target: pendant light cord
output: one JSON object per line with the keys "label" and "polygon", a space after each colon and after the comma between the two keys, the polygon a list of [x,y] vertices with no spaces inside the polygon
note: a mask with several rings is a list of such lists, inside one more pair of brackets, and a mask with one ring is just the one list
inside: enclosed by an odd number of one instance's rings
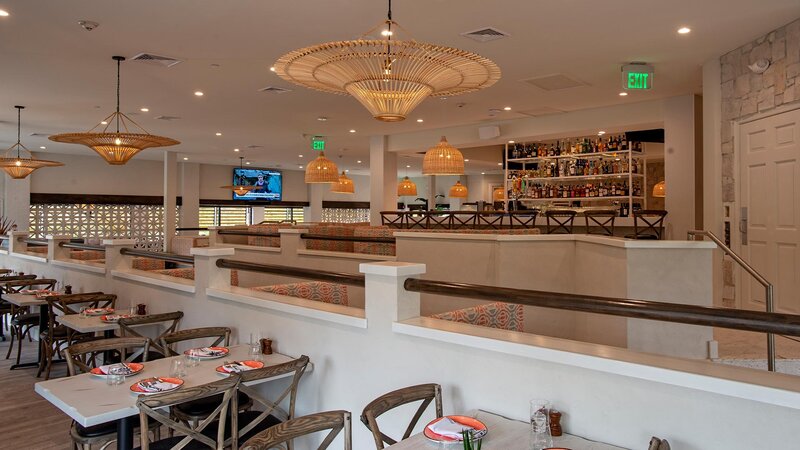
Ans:
{"label": "pendant light cord", "polygon": [[21,136],[21,110],[24,108],[21,106],[16,106],[16,107],[18,111],[18,127],[17,154],[17,159],[20,159],[21,155],[20,156]]}
{"label": "pendant light cord", "polygon": [[117,63],[117,75],[116,98],[116,130],[118,134],[120,131],[119,127],[120,99],[120,71],[121,59],[116,59]]}

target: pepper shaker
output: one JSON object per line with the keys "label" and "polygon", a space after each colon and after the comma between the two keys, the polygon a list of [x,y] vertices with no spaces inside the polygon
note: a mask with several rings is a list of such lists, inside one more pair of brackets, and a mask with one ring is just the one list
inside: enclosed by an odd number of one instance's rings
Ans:
{"label": "pepper shaker", "polygon": [[272,346],[272,339],[263,338],[260,340],[261,348],[261,353],[265,355],[269,355],[273,353]]}
{"label": "pepper shaker", "polygon": [[563,432],[560,422],[562,415],[562,413],[554,409],[550,409],[549,413],[550,425],[551,436],[555,437],[562,436]]}

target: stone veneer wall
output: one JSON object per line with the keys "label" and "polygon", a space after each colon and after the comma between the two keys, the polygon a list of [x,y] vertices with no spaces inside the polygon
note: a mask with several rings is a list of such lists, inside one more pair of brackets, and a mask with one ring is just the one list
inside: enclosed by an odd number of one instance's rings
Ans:
{"label": "stone veneer wall", "polygon": [[665,209],[665,198],[657,198],[652,196],[653,188],[658,182],[664,180],[665,176],[664,167],[664,160],[655,161],[653,160],[647,160],[647,185],[645,191],[647,202],[647,209],[658,209],[662,210]]}
{"label": "stone veneer wall", "polygon": [[[732,126],[734,122],[762,112],[768,111],[784,104],[800,103],[800,18],[736,49],[720,57],[721,69],[722,119],[721,130],[722,170],[722,202],[730,204],[734,202],[737,176],[734,172],[734,139]],[[726,287],[734,287],[733,261],[725,260],[723,270],[723,279]],[[747,66],[762,58],[772,61],[770,67],[762,74],[754,74]],[[735,306],[735,301],[731,298],[723,298],[724,306]],[[735,289],[726,289],[726,292],[733,293]]]}

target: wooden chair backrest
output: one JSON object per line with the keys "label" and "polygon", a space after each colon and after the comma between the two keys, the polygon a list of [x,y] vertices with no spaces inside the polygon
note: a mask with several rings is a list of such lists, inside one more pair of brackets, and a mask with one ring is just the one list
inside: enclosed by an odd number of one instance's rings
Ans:
{"label": "wooden chair backrest", "polygon": [[381,212],[381,221],[382,225],[387,226],[393,228],[403,228],[405,215],[401,212]]}
{"label": "wooden chair backrest", "polygon": [[416,228],[414,227],[423,228],[427,228],[428,216],[429,215],[427,211],[420,211],[416,212],[410,212],[404,216],[406,216],[405,222],[406,228]]}
{"label": "wooden chair backrest", "polygon": [[6,293],[18,293],[25,289],[35,286],[39,287],[39,289],[44,289],[53,290],[58,281],[54,279],[47,279],[43,278],[41,279],[30,279],[9,281],[2,284],[3,291]]}
{"label": "wooden chair backrest", "polygon": [[476,227],[483,228],[500,229],[503,225],[503,221],[505,214],[501,212],[494,212],[486,211],[484,212],[478,212],[476,215]]}
{"label": "wooden chair backrest", "polygon": [[[149,439],[148,432],[149,422],[148,417],[152,418],[172,431],[177,431],[179,435],[185,435],[184,439],[171,448],[179,450],[194,440],[202,443],[213,449],[222,450],[224,446],[227,419],[231,420],[230,429],[237,430],[237,397],[235,393],[240,381],[239,375],[234,374],[221,380],[203,385],[187,388],[182,388],[172,392],[150,396],[139,395],[137,403],[140,413],[141,450],[149,450]],[[221,394],[224,398],[211,414],[192,428],[181,422],[172,419],[168,407]],[[216,441],[201,433],[208,425],[218,420]],[[237,448],[238,433],[232,433],[233,449]]]}
{"label": "wooden chair backrest", "polygon": [[22,275],[4,276],[0,277],[0,283],[3,283],[11,281],[22,280],[29,280],[36,279],[38,275],[32,274],[25,274],[27,275]]}
{"label": "wooden chair backrest", "polygon": [[430,383],[407,387],[390,392],[379,397],[368,404],[364,409],[361,415],[361,421],[372,433],[378,450],[384,449],[384,444],[392,445],[399,442],[381,432],[377,423],[377,418],[384,413],[405,404],[421,401],[421,403],[400,440],[406,439],[410,436],[422,415],[431,402],[435,401],[435,412],[437,418],[442,417],[443,413],[441,393],[441,387],[437,384]]}
{"label": "wooden chair backrest", "polygon": [[120,354],[120,361],[130,362],[133,358],[132,356],[126,356],[129,348],[136,347],[142,347],[144,356],[141,362],[146,362],[149,346],[149,341],[147,338],[135,337],[128,337],[124,338],[113,338],[90,341],[71,345],[65,349],[65,356],[67,363],[69,376],[73,376],[82,373],[87,373],[93,368],[97,367],[97,354],[101,352],[116,351]]}
{"label": "wooden chair backrest", "polygon": [[[561,232],[558,230],[563,230],[564,233],[569,234],[573,234],[573,223],[576,212],[569,210],[545,210],[545,216],[547,220],[546,233],[551,234]],[[555,223],[551,225],[551,219]]]}
{"label": "wooden chair backrest", "polygon": [[275,448],[296,438],[318,432],[330,430],[322,442],[316,449],[321,450],[327,449],[340,432],[344,431],[344,450],[352,450],[352,436],[351,413],[343,410],[329,411],[312,414],[292,419],[269,428],[255,435],[242,445],[241,450],[267,450]]}
{"label": "wooden chair backrest", "polygon": [[[664,210],[639,210],[633,212],[634,220],[634,233],[637,238],[641,236],[652,235],[656,237],[660,240],[663,239],[664,220],[668,212]],[[644,227],[640,227],[640,221],[643,222]]]}
{"label": "wooden chair backrest", "polygon": [[532,210],[527,210],[509,211],[508,213],[510,220],[510,224],[511,228],[515,228],[515,226],[519,226],[521,228],[531,228],[535,227],[535,223],[539,212],[536,208]]}
{"label": "wooden chair backrest", "polygon": [[445,229],[450,229],[451,226],[452,216],[450,213],[440,213],[432,212],[427,215],[427,222],[425,228],[430,229],[436,229],[440,228]]}
{"label": "wooden chair backrest", "polygon": [[49,329],[54,329],[56,325],[56,316],[61,315],[80,314],[80,308],[84,306],[91,308],[114,308],[117,297],[115,294],[105,294],[101,292],[96,293],[86,293],[62,295],[56,295],[45,297],[47,303],[48,313],[48,325]]}
{"label": "wooden chair backrest", "polygon": [[[253,429],[271,414],[281,420],[293,419],[299,382],[310,361],[308,356],[303,355],[296,359],[285,363],[248,371],[241,373],[242,383],[238,390],[248,395],[254,402],[262,405],[265,409],[249,423],[239,428],[241,436]],[[245,384],[250,381],[272,378],[292,373],[292,382],[282,393],[273,399],[267,399],[261,391]],[[280,405],[289,396],[289,406],[288,410],[283,409]]]}
{"label": "wooden chair backrest", "polygon": [[176,356],[180,354],[173,349],[173,344],[185,341],[208,338],[215,338],[209,346],[217,346],[221,344],[227,347],[230,343],[231,328],[226,327],[206,327],[202,328],[198,328],[182,330],[160,336],[160,346],[168,352],[164,356]]}
{"label": "wooden chair backrest", "polygon": [[137,331],[134,327],[142,325],[146,325],[164,323],[165,328],[162,333],[155,338],[150,338],[150,347],[166,356],[168,354],[167,349],[162,348],[160,342],[163,336],[173,333],[177,330],[180,321],[185,314],[181,311],[148,315],[142,316],[135,316],[127,318],[123,318],[118,321],[121,336],[126,336],[145,337]]}
{"label": "wooden chair backrest", "polygon": [[470,228],[474,228],[477,220],[477,215],[472,212],[452,212],[451,215],[451,229]]}
{"label": "wooden chair backrest", "polygon": [[608,210],[610,211],[585,211],[584,215],[586,223],[586,234],[595,234],[613,236],[614,234],[614,227],[615,219],[617,215],[616,211]]}

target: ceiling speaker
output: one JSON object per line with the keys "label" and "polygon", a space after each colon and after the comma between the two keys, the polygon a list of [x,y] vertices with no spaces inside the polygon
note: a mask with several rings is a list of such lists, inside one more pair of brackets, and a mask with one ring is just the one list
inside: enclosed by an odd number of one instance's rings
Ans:
{"label": "ceiling speaker", "polygon": [[499,126],[486,126],[484,127],[479,127],[478,131],[480,139],[484,140],[496,138],[500,136],[500,130]]}

